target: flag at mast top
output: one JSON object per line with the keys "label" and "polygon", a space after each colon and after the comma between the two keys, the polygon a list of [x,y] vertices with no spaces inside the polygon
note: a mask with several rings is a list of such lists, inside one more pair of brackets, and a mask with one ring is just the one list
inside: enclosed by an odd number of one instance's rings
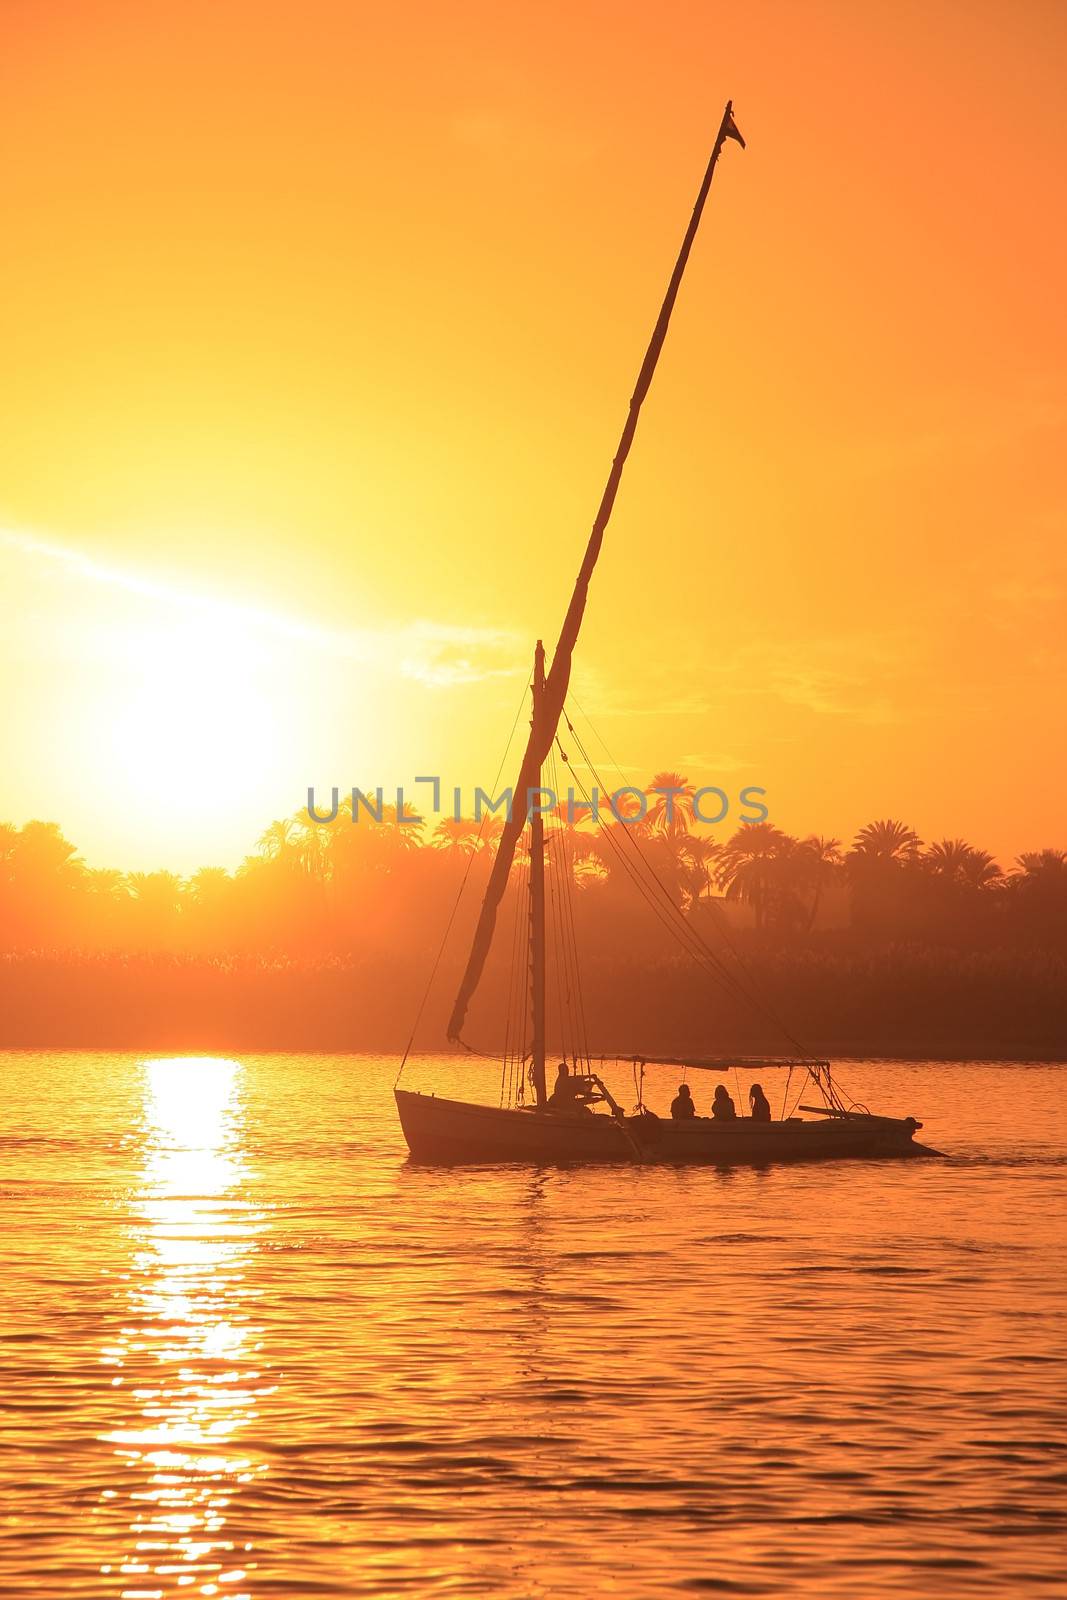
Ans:
{"label": "flag at mast top", "polygon": [[722,134],[723,138],[731,138],[737,141],[744,150],[746,147],[746,142],[739,130],[733,116],[732,107],[732,101],[728,101],[724,113]]}

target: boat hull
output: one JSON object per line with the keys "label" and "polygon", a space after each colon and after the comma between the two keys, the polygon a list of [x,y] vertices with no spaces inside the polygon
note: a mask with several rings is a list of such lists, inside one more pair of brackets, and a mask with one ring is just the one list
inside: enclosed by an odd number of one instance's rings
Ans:
{"label": "boat hull", "polygon": [[413,1161],[438,1165],[523,1163],[532,1165],[652,1162],[711,1165],[723,1167],[846,1158],[906,1157],[938,1154],[914,1142],[915,1121],[862,1115],[760,1123],[746,1117],[730,1123],[699,1117],[680,1121],[633,1117],[621,1123],[606,1114],[569,1114],[487,1106],[398,1089],[394,1090],[400,1122]]}

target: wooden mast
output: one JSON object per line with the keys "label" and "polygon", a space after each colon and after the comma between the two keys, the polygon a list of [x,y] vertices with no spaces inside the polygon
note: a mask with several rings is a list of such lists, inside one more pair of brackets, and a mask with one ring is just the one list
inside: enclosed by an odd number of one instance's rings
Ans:
{"label": "wooden mast", "polygon": [[[584,613],[589,587],[635,433],[641,408],[650,386],[667,333],[668,327],[723,144],[728,138],[745,145],[733,119],[731,102],[727,102],[709,161],[629,405],[628,414],[604,490],[546,680],[542,661],[541,702],[515,788],[516,796],[524,796],[541,784],[541,766],[548,756],[566,695],[573,653]],[[480,979],[494,932],[498,909],[508,885],[515,849],[526,822],[526,811],[513,806],[500,838],[467,963],[447,1027],[448,1039],[459,1041],[470,1001]]]}
{"label": "wooden mast", "polygon": [[[538,1109],[543,1109],[547,1100],[546,1077],[545,974],[546,960],[545,939],[544,828],[539,792],[530,791],[520,799],[530,807],[530,963],[532,1022],[532,1049],[531,1076]],[[532,686],[533,708],[533,725],[536,738],[544,712],[545,656],[543,642],[538,639],[535,650]],[[538,768],[537,783],[541,783],[541,772]]]}

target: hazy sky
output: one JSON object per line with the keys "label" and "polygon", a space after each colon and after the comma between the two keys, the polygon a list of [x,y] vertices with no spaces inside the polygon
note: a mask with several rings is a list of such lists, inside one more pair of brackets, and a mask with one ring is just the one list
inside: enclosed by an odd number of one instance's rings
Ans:
{"label": "hazy sky", "polygon": [[578,697],[629,777],[671,766],[702,782],[767,787],[773,821],[846,836],[875,815],[902,817],[927,837],[959,834],[1000,854],[1065,844],[1065,209],[1067,7],[1053,3],[609,3],[364,5],[356,0],[7,1],[0,13],[0,345],[0,572],[7,713],[0,729],[0,817],[57,819],[93,864],[177,867],[239,860],[271,817],[297,810],[308,784],[392,783],[437,770],[448,783],[490,783],[521,694],[535,636],[554,639],[664,286],[727,95],[749,147],[727,146],[594,586],[575,679]]}

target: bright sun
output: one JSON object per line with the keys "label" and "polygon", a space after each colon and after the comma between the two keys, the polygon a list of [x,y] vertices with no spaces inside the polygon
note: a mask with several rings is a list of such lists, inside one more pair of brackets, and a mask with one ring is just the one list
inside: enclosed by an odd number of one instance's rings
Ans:
{"label": "bright sun", "polygon": [[115,780],[128,804],[152,808],[162,821],[169,817],[187,833],[190,825],[220,814],[244,809],[244,801],[260,801],[284,781],[283,756],[272,734],[284,689],[273,642],[240,616],[206,610],[148,630],[135,630],[126,641],[128,674],[109,710],[108,721]]}
{"label": "bright sun", "polygon": [[11,590],[5,645],[23,670],[9,725],[25,758],[16,773],[15,814],[58,821],[91,864],[149,871],[164,866],[186,874],[208,864],[234,867],[252,850],[269,821],[299,811],[311,783],[335,783],[343,752],[357,746],[364,753],[381,728],[382,679],[365,643],[355,651],[349,636],[293,615],[220,596],[188,592],[158,577],[110,567],[60,545],[0,528],[0,578]]}

